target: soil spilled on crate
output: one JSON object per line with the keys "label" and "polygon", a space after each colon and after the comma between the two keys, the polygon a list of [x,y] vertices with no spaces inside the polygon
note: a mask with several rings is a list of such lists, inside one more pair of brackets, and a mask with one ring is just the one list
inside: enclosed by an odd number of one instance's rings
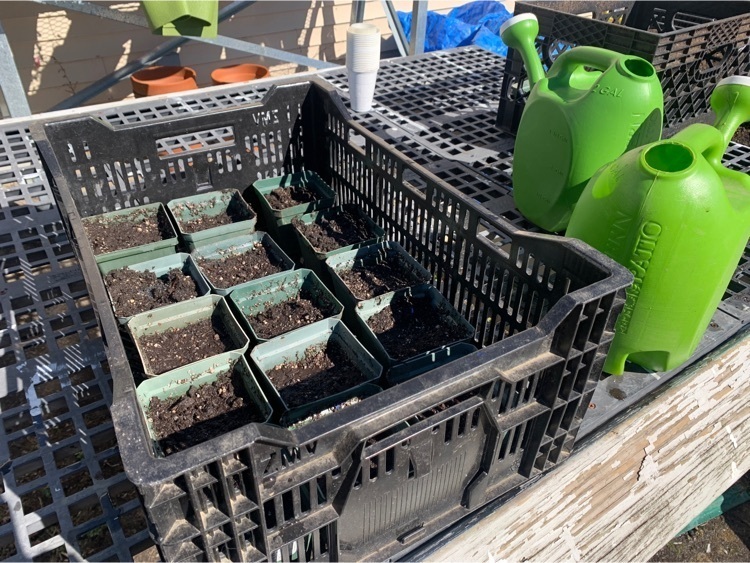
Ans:
{"label": "soil spilled on crate", "polygon": [[174,268],[158,278],[152,271],[141,272],[127,268],[120,268],[109,272],[104,278],[115,313],[119,316],[127,317],[162,306],[187,300],[199,296],[198,287],[191,276],[183,274],[180,269]]}
{"label": "soil spilled on crate", "polygon": [[276,336],[321,320],[333,314],[334,308],[333,303],[318,298],[307,291],[303,290],[291,299],[272,306],[267,309],[256,314],[247,316],[248,321],[259,337],[265,339],[270,339]]}
{"label": "soil spilled on crate", "polygon": [[319,198],[318,194],[312,189],[305,185],[292,185],[288,187],[278,187],[265,196],[271,207],[275,209],[286,209],[298,205],[314,201]]}
{"label": "soil spilled on crate", "polygon": [[367,323],[383,345],[390,356],[397,360],[404,360],[421,353],[467,338],[466,330],[461,326],[455,324],[444,314],[432,306],[429,299],[406,296],[402,299],[399,299],[368,319]]}
{"label": "soil spilled on crate", "polygon": [[412,270],[407,269],[406,265],[395,257],[388,257],[388,259],[380,263],[367,265],[363,264],[354,266],[351,270],[345,270],[338,273],[355,297],[362,300],[373,298],[391,291],[395,291],[428,281],[420,279],[418,275]]}
{"label": "soil spilled on crate", "polygon": [[161,374],[181,366],[231,350],[235,347],[230,336],[226,331],[221,322],[213,319],[204,319],[181,328],[172,328],[160,333],[139,338],[140,345],[154,373]]}
{"label": "soil spilled on crate", "polygon": [[227,288],[248,281],[256,279],[282,271],[283,264],[281,259],[259,242],[252,247],[239,254],[228,254],[222,258],[214,259],[199,258],[198,264],[204,274],[216,287]]}
{"label": "soil spilled on crate", "polygon": [[154,433],[165,455],[169,455],[218,436],[252,422],[263,422],[263,416],[253,407],[243,383],[241,375],[236,372],[226,371],[219,375],[215,382],[190,387],[184,396],[164,400],[154,397],[150,401],[148,411]]}
{"label": "soil spilled on crate", "polygon": [[167,218],[161,213],[157,213],[153,210],[141,210],[128,215],[123,219],[107,217],[95,217],[84,222],[84,228],[93,248],[93,252],[97,255],[147,244],[171,238],[175,236]]}
{"label": "soil spilled on crate", "polygon": [[179,217],[187,210],[194,218],[189,221],[179,221],[183,233],[195,233],[201,231],[254,218],[254,213],[250,210],[246,204],[240,203],[233,200],[229,203],[228,207],[217,214],[213,215],[207,215],[208,211],[223,203],[218,198],[214,198],[208,201],[200,203],[189,203],[180,204],[174,207],[174,214]]}
{"label": "soil spilled on crate", "polygon": [[369,224],[365,217],[356,212],[356,208],[347,208],[331,218],[319,217],[315,223],[305,224],[297,218],[292,221],[316,250],[320,252],[327,252],[372,238],[373,234]]}
{"label": "soil spilled on crate", "polygon": [[279,392],[286,405],[291,408],[298,407],[332,395],[353,387],[364,382],[364,376],[354,363],[350,359],[340,345],[334,341],[330,341],[325,347],[313,347],[308,349],[302,361],[291,361],[280,365],[267,373],[270,380]]}

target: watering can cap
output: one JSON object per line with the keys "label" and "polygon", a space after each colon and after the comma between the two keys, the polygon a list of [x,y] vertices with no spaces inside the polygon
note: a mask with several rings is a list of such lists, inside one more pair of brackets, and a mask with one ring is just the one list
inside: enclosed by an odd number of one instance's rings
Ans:
{"label": "watering can cap", "polygon": [[501,25],[499,32],[501,36],[505,31],[505,30],[519,22],[528,20],[532,20],[539,21],[536,15],[532,13],[521,13],[523,14],[516,15],[507,20]]}
{"label": "watering can cap", "polygon": [[734,75],[735,76],[730,76],[723,79],[718,83],[716,87],[728,85],[750,86],[750,77],[746,76]]}

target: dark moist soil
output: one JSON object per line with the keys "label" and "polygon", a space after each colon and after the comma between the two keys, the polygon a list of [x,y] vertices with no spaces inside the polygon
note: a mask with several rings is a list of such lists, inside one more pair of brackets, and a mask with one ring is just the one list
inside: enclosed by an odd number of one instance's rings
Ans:
{"label": "dark moist soil", "polygon": [[463,328],[454,324],[442,314],[431,306],[429,299],[421,298],[405,297],[388,306],[370,318],[367,322],[390,356],[397,360],[403,360],[467,337]]}
{"label": "dark moist soil", "polygon": [[109,272],[105,277],[105,283],[108,289],[115,313],[119,316],[127,317],[162,306],[184,301],[199,296],[198,288],[191,276],[183,274],[181,270],[176,267],[158,278],[152,271],[142,272],[136,271],[129,268],[121,268]]}
{"label": "dark moist soil", "polygon": [[275,209],[286,209],[298,205],[314,201],[320,197],[314,190],[305,185],[292,185],[292,186],[281,188],[276,188],[265,196],[271,207]]}
{"label": "dark moist soil", "polygon": [[363,300],[373,298],[388,292],[412,286],[427,280],[422,280],[412,271],[405,269],[404,264],[394,257],[392,257],[382,263],[369,265],[359,265],[350,270],[340,271],[339,275],[352,292],[355,297]]}
{"label": "dark moist soil", "polygon": [[190,221],[180,223],[181,228],[184,233],[193,233],[250,219],[255,215],[246,207],[233,201],[229,204],[228,208],[215,215],[202,215],[209,209],[214,208],[217,204],[216,198],[204,203],[187,203],[175,206],[174,211],[175,215],[181,215],[184,209],[189,210],[190,214],[197,217]]}
{"label": "dark moist soil", "polygon": [[267,374],[270,380],[277,390],[288,407],[292,408],[304,405],[335,394],[363,383],[364,378],[361,372],[352,362],[340,346],[332,342],[324,348],[309,348],[303,360],[298,362],[288,362],[276,367]]}
{"label": "dark moist soil", "polygon": [[171,328],[162,333],[150,335],[140,338],[140,345],[154,373],[160,374],[184,365],[225,352],[235,347],[231,339],[219,321],[212,319],[204,319],[179,329]]}
{"label": "dark moist soil", "polygon": [[198,264],[205,275],[216,287],[226,288],[282,271],[283,267],[282,261],[268,250],[262,243],[257,243],[251,250],[217,259],[199,259]]}
{"label": "dark moist soil", "polygon": [[152,422],[152,428],[165,455],[169,455],[203,442],[252,422],[262,422],[263,418],[252,405],[243,384],[240,374],[227,371],[218,376],[216,382],[190,387],[185,395],[174,399],[163,400],[154,397],[150,400],[148,412]]}
{"label": "dark moist soil", "polygon": [[750,147],[750,126],[746,124],[741,126],[737,131],[734,136],[732,140],[737,143]]}
{"label": "dark moist soil", "polygon": [[116,220],[111,218],[101,217],[95,218],[84,223],[84,227],[96,255],[147,244],[175,237],[171,227],[162,213],[156,214],[152,211],[139,211],[127,216],[126,220]]}
{"label": "dark moist soil", "polygon": [[323,302],[307,292],[303,291],[290,300],[280,303],[247,318],[252,327],[260,338],[269,339],[279,335],[326,318],[332,314],[334,309],[333,304],[327,301]]}
{"label": "dark moist soil", "polygon": [[371,238],[373,234],[368,223],[365,218],[357,213],[355,209],[346,209],[334,217],[328,218],[321,217],[315,223],[305,224],[297,218],[292,221],[316,250],[320,252],[327,252]]}

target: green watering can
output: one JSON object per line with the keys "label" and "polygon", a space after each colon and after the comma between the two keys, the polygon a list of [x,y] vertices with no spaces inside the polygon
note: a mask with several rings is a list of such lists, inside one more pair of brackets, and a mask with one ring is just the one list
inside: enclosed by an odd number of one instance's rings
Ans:
{"label": "green watering can", "polygon": [[539,28],[536,16],[528,13],[515,16],[504,23],[501,29],[502,40],[510,47],[521,52],[532,88],[519,124],[514,151],[513,170],[513,193],[517,208],[528,220],[549,232],[564,231],[580,193],[596,171],[628,150],[660,139],[663,117],[663,93],[654,67],[644,59],[594,47],[575,47],[559,55],[551,67],[546,78],[534,44]]}
{"label": "green watering can", "polygon": [[720,81],[712,94],[710,103],[717,116],[715,125],[697,124],[687,127],[673,137],[632,150],[600,170],[586,187],[572,215],[566,235],[583,240],[628,268],[634,274],[634,283],[628,290],[625,306],[617,321],[615,336],[603,369],[612,374],[623,374],[626,359],[654,371],[670,370],[686,361],[697,347],[742,255],[750,233],[750,175],[724,168],[720,161],[739,125],[750,119],[750,77],[733,76]]}

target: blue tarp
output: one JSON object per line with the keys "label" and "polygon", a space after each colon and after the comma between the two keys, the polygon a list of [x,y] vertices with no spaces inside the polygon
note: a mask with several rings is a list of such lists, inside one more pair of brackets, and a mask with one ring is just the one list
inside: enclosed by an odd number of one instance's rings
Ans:
{"label": "blue tarp", "polygon": [[[470,45],[477,45],[487,50],[503,56],[507,55],[507,47],[499,37],[499,31],[501,24],[513,15],[498,1],[492,0],[481,0],[468,3],[454,9],[446,15],[428,11],[425,39],[425,52]],[[408,40],[410,36],[412,14],[408,12],[396,12]]]}

